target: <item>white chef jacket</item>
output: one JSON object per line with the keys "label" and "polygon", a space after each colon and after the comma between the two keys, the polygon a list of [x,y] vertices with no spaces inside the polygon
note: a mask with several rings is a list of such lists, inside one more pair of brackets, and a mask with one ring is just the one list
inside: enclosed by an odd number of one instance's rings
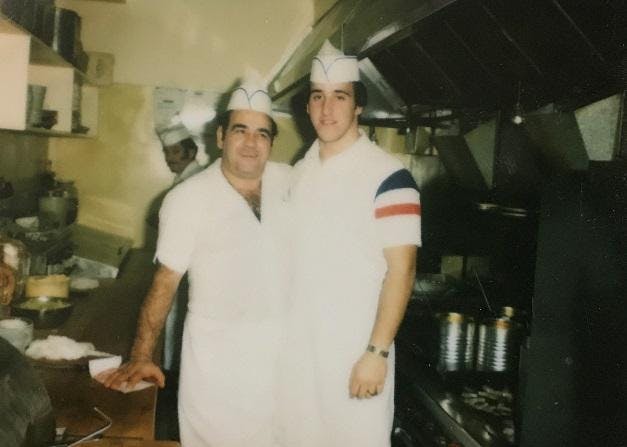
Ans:
{"label": "white chef jacket", "polygon": [[[164,326],[163,369],[170,370],[178,371],[180,366],[180,356],[183,328],[183,322],[186,314],[187,294],[186,278],[183,279],[173,298],[172,305]],[[173,187],[190,177],[204,169],[196,160],[192,160],[184,169],[181,173],[177,174],[173,180]]]}
{"label": "white chef jacket", "polygon": [[197,173],[201,171],[204,167],[199,164],[196,160],[192,160],[184,169],[182,172],[176,175],[173,181],[173,184],[176,185]]}
{"label": "white chef jacket", "polygon": [[338,447],[343,446],[380,447],[389,446],[393,416],[394,364],[393,346],[388,359],[388,372],[383,393],[370,399],[350,399],[349,394],[349,380],[353,365],[365,351],[374,323],[382,284],[387,268],[383,248],[409,244],[420,245],[420,203],[417,188],[411,176],[396,159],[373,144],[362,134],[356,142],[344,151],[322,162],[319,157],[319,144],[315,142],[304,158],[295,168],[290,194],[290,210],[293,221],[293,282],[291,292],[292,302],[288,317],[286,342],[282,357],[281,415],[283,420],[283,444],[290,447]]}
{"label": "white chef jacket", "polygon": [[161,263],[180,273],[189,273],[190,295],[184,333],[179,394],[179,418],[182,445],[187,447],[218,446],[223,447],[274,446],[273,424],[277,358],[285,304],[285,269],[287,260],[281,238],[286,233],[283,227],[289,166],[268,162],[262,180],[261,222],[257,219],[243,197],[228,183],[221,170],[221,159],[217,161],[203,172],[183,182],[169,193],[160,212],[160,229],[156,256]]}

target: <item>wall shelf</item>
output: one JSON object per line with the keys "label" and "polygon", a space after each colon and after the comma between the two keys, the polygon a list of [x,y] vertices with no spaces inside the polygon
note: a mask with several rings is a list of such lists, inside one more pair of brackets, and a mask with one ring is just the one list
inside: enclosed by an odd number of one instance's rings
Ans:
{"label": "wall shelf", "polygon": [[[0,13],[0,58],[2,65],[0,72],[0,96],[3,100],[0,109],[0,129],[23,131],[51,136],[75,136],[73,129],[84,127],[90,128],[87,134],[77,133],[78,137],[95,137],[97,130],[97,119],[98,97],[97,88],[89,85],[87,77],[40,40]],[[28,84],[41,85],[46,87],[43,109],[57,111],[57,123],[49,130],[31,127],[28,121]],[[80,99],[80,110],[75,107]]]}

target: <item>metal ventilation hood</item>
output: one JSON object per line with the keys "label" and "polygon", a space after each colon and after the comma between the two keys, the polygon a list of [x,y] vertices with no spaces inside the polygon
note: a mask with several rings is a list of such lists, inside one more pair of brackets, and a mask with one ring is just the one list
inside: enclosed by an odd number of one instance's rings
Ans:
{"label": "metal ventilation hood", "polygon": [[426,111],[444,108],[471,111],[491,111],[507,109],[517,102],[526,110],[532,111],[552,102],[577,107],[621,91],[621,61],[627,53],[627,2],[620,0],[577,1],[563,0],[340,0],[321,20],[275,79],[270,88],[276,103],[287,112],[291,98],[305,82],[311,58],[325,38],[360,58],[374,101],[365,117],[388,117],[392,123],[400,117],[420,116]]}

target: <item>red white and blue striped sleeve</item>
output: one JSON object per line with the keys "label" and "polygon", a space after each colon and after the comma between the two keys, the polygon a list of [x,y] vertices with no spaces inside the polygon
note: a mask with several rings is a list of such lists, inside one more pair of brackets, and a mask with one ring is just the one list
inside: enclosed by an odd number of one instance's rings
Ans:
{"label": "red white and blue striped sleeve", "polygon": [[405,169],[399,169],[387,177],[380,185],[375,196],[374,216],[376,221],[377,231],[383,247],[389,247],[403,245],[421,245],[421,210],[420,197],[416,183],[409,171]]}

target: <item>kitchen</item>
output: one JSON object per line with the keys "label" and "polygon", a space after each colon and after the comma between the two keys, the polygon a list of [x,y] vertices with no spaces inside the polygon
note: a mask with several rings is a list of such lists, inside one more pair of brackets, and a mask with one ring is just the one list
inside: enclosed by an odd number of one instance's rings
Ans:
{"label": "kitchen", "polygon": [[[0,131],[0,174],[13,183],[17,216],[24,216],[37,207],[34,192],[49,159],[58,178],[74,180],[79,196],[78,224],[132,241],[134,249],[150,245],[144,217],[152,198],[171,183],[155,133],[155,87],[226,92],[249,64],[273,80],[270,87],[277,110],[285,113],[277,119],[280,131],[272,159],[290,162],[311,136],[302,134],[298,116],[289,115],[312,56],[325,38],[360,54],[362,72],[368,73],[372,109],[365,122],[380,145],[399,155],[426,186],[428,177],[436,179],[422,197],[425,210],[421,273],[444,273],[470,287],[475,304],[442,309],[487,314],[476,278],[480,278],[495,310],[510,304],[527,312],[533,332],[544,321],[549,335],[558,329],[547,323],[582,324],[578,318],[568,319],[574,308],[550,304],[550,278],[556,278],[555,266],[549,266],[541,238],[556,239],[536,227],[546,228],[547,211],[539,206],[541,189],[553,175],[565,169],[586,169],[590,159],[596,171],[608,173],[624,160],[624,80],[619,73],[623,62],[625,11],[620,2],[604,2],[603,7],[567,7],[565,2],[534,2],[535,8],[506,8],[499,2],[409,2],[303,1],[277,6],[277,2],[221,4],[132,1],[57,0],[57,6],[73,10],[81,17],[81,40],[85,51],[101,53],[105,71],[96,88],[97,114],[84,109],[81,124],[90,128],[87,137],[44,136],[30,132]],[[531,400],[525,408],[542,408],[526,417],[534,422],[533,431],[545,435],[542,441],[521,439],[521,445],[565,445],[564,439],[573,439],[575,417],[561,419],[566,411],[544,407],[545,402]],[[568,353],[557,354],[548,348],[538,354],[545,360],[528,362],[529,383],[541,383],[548,379],[535,369],[551,364],[545,357],[570,357]],[[406,323],[421,316],[421,303],[412,302]],[[545,431],[560,424],[565,438],[550,438]],[[574,405],[569,389],[560,394],[554,400]],[[119,279],[135,265],[133,249]],[[621,327],[620,312],[606,323]],[[106,75],[107,55],[113,55],[114,65]],[[525,120],[520,128],[510,124],[510,117]],[[546,393],[547,388],[538,386],[526,395]],[[620,225],[620,197],[616,197],[618,229]],[[407,432],[406,423],[399,412],[399,428]],[[450,439],[463,445],[474,445],[471,440]],[[562,365],[546,366],[557,375]],[[576,341],[565,337],[563,350]],[[536,157],[523,150],[533,144]],[[622,432],[615,425],[613,440]],[[438,207],[438,202],[456,205]]]}

